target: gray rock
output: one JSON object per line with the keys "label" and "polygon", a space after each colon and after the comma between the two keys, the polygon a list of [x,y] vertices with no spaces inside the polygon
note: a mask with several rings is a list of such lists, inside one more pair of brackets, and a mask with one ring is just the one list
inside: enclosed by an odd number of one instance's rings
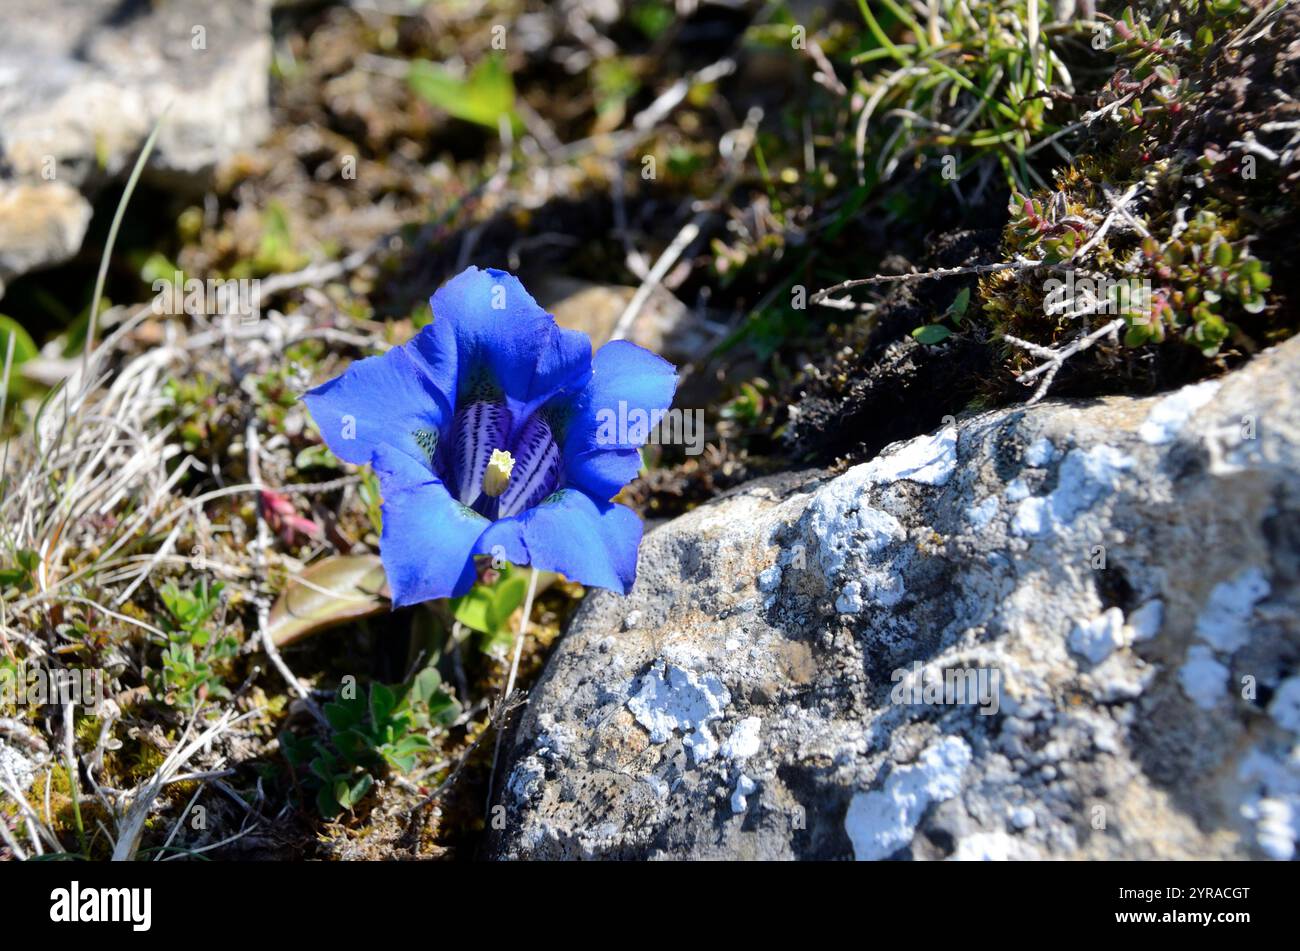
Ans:
{"label": "gray rock", "polygon": [[506,820],[488,847],[499,858],[1290,858],[1300,823],[1300,724],[1296,667],[1300,643],[1300,338],[1265,352],[1207,392],[1005,408],[972,416],[834,477],[815,472],[761,479],[654,530],[642,545],[637,586],[628,598],[593,591],[554,651],[510,742],[501,802]]}
{"label": "gray rock", "polygon": [[172,187],[198,188],[207,183],[218,162],[260,141],[270,130],[268,91],[271,50],[269,5],[263,0],[233,0],[223,3],[183,0],[157,4],[111,0],[56,0],[35,4],[22,0],[0,0],[0,161],[0,286],[24,272],[63,261],[79,250],[90,216],[90,201],[104,184],[126,176],[159,117],[168,110],[148,166],[151,179]]}
{"label": "gray rock", "polygon": [[26,790],[30,785],[37,769],[37,763],[16,746],[8,744],[4,739],[0,737],[0,779],[6,779],[12,777],[19,790]]}

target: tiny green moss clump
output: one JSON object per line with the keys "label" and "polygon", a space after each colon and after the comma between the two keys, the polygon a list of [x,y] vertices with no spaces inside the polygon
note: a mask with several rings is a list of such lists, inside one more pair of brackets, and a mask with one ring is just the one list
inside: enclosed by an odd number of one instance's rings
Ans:
{"label": "tiny green moss clump", "polygon": [[[1158,199],[1126,208],[1124,225],[1116,226],[1117,213],[1105,210],[1100,188],[1087,170],[1096,163],[1085,160],[1060,173],[1056,190],[1014,197],[1003,245],[1009,261],[1039,262],[988,274],[979,285],[985,313],[999,336],[1045,347],[1058,347],[1111,321],[1123,324],[1073,361],[1069,378],[1086,389],[1107,389],[1106,381],[1091,379],[1090,371],[1109,373],[1122,363],[1137,374],[1140,363],[1162,378],[1160,363],[1151,359],[1163,345],[1192,346],[1203,358],[1198,374],[1211,371],[1218,359],[1248,352],[1289,333],[1269,311],[1272,280],[1267,265],[1252,252],[1249,229],[1221,203],[1211,200],[1192,212],[1186,207],[1162,208]],[[1011,366],[1018,374],[1035,365],[1040,356],[1020,345],[1010,351]],[[1177,376],[1188,371],[1187,361],[1176,356]]]}
{"label": "tiny green moss clump", "polygon": [[[1230,47],[1259,11],[1244,3],[1166,3],[1167,15],[1146,21],[1127,10],[1113,23],[1111,50],[1119,68],[1103,88],[1092,119],[1095,144],[1055,174],[1054,186],[1012,196],[1001,251],[1009,267],[982,277],[979,294],[995,335],[1007,344],[1005,355],[1012,377],[1031,371],[1068,347],[1071,356],[1051,373],[1053,392],[1092,392],[1152,389],[1215,373],[1300,329],[1268,257],[1277,252],[1277,236],[1295,214],[1276,196],[1289,190],[1273,168],[1258,170],[1248,142],[1253,136],[1233,126],[1225,114],[1225,86],[1236,91],[1242,114],[1266,116],[1272,85],[1252,80],[1283,69],[1281,47],[1262,46],[1242,55]],[[1208,136],[1222,132],[1237,138],[1216,144]],[[1002,394],[1006,378],[990,385]]]}
{"label": "tiny green moss clump", "polygon": [[1213,211],[1203,208],[1180,234],[1162,243],[1155,235],[1147,235],[1142,242],[1143,261],[1160,284],[1149,303],[1148,313],[1131,318],[1124,342],[1132,347],[1165,340],[1168,335],[1178,335],[1210,357],[1217,354],[1232,330],[1227,318],[1239,311],[1252,315],[1260,314],[1266,307],[1265,293],[1273,283],[1262,262],[1251,255],[1248,247],[1238,239],[1239,221],[1224,221]]}

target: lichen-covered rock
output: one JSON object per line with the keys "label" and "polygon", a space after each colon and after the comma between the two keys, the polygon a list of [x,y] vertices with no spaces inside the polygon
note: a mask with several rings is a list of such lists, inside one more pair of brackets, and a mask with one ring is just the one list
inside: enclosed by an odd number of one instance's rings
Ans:
{"label": "lichen-covered rock", "polygon": [[0,737],[0,780],[4,780],[9,787],[24,790],[30,785],[38,765],[19,747],[8,744],[3,737]]}
{"label": "lichen-covered rock", "polygon": [[657,528],[643,543],[637,585],[629,597],[592,593],[554,652],[511,741],[491,854],[508,858],[995,858],[1292,857],[1300,820],[1300,344],[1298,339],[1266,352],[1223,380],[1158,397],[1014,407],[964,418],[836,476],[807,472],[764,479]]}
{"label": "lichen-covered rock", "polygon": [[115,0],[60,0],[35,4],[21,0],[0,0],[0,189],[0,285],[29,270],[63,261],[78,251],[90,217],[90,202],[102,185],[126,175],[157,120],[168,110],[147,168],[153,180],[193,187],[206,185],[218,162],[261,140],[271,128],[268,96],[271,47],[269,3],[264,0],[235,0],[217,4],[194,0],[124,4]]}

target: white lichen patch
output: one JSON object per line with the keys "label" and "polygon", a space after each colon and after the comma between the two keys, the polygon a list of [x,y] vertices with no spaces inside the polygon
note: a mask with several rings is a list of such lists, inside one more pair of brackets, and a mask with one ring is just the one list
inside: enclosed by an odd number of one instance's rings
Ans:
{"label": "white lichen patch", "polygon": [[866,605],[862,596],[862,587],[860,581],[850,581],[844,585],[836,599],[835,606],[838,613],[845,614],[855,614],[861,612]]}
{"label": "white lichen patch", "polygon": [[967,507],[965,511],[965,517],[969,524],[978,529],[984,529],[996,516],[1000,507],[1000,503],[998,497],[994,495],[987,497],[977,504]]}
{"label": "white lichen patch", "polygon": [[855,467],[817,492],[808,507],[804,516],[809,534],[817,543],[820,563],[829,581],[836,581],[853,552],[878,553],[890,544],[905,537],[905,529],[895,517],[867,504],[865,495],[871,484],[869,463]]}
{"label": "white lichen patch", "polygon": [[721,750],[722,755],[728,759],[744,759],[755,755],[760,747],[761,717],[751,716],[742,719],[736,724],[727,740],[723,744]]}
{"label": "white lichen patch", "polygon": [[1045,533],[1050,525],[1051,520],[1049,499],[1042,497],[1034,497],[1023,500],[1017,508],[1010,525],[1012,533],[1021,536],[1037,536]]}
{"label": "white lichen patch", "polygon": [[1179,671],[1180,684],[1187,695],[1201,709],[1209,710],[1214,708],[1223,696],[1229,673],[1228,668],[1217,660],[1210,649],[1202,645],[1194,645],[1189,648],[1186,659]]}
{"label": "white lichen patch", "polygon": [[1004,495],[1008,502],[1017,503],[1027,498],[1031,495],[1031,491],[1025,479],[1021,477],[1017,477],[1008,483],[1004,491]]}
{"label": "white lichen patch", "polygon": [[26,790],[34,777],[37,764],[30,759],[16,748],[6,744],[0,739],[0,777],[12,777],[20,790]]}
{"label": "white lichen patch", "polygon": [[664,743],[678,731],[683,735],[683,745],[691,750],[696,764],[712,758],[718,751],[717,741],[710,732],[707,724],[722,718],[724,709],[731,701],[730,693],[717,675],[712,673],[697,674],[692,671],[657,661],[640,680],[638,691],[626,703],[639,724],[649,731],[651,742]]}
{"label": "white lichen patch", "polygon": [[1231,580],[1216,584],[1197,620],[1196,632],[1198,636],[1217,650],[1224,652],[1232,652],[1244,645],[1250,637],[1250,619],[1256,604],[1270,594],[1271,587],[1263,572],[1257,567],[1252,566],[1244,570]]}
{"label": "white lichen patch", "polygon": [[1028,498],[1021,502],[1012,521],[1012,532],[1024,536],[1036,536],[1058,527],[1069,527],[1080,513],[1094,506],[1103,498],[1116,490],[1124,473],[1134,467],[1134,459],[1111,446],[1099,445],[1087,450],[1074,449],[1067,453],[1059,469],[1057,487],[1047,496]]}
{"label": "white lichen patch", "polygon": [[1293,747],[1285,760],[1258,747],[1244,757],[1238,769],[1238,778],[1252,787],[1241,803],[1240,812],[1254,827],[1256,844],[1268,857],[1281,861],[1290,861],[1295,855],[1295,846],[1300,837],[1300,747]]}
{"label": "white lichen patch", "polygon": [[535,756],[528,756],[518,762],[508,778],[506,787],[507,793],[514,802],[520,804],[526,802],[541,791],[545,778],[545,765]]}
{"label": "white lichen patch", "polygon": [[945,485],[955,469],[957,462],[957,430],[955,426],[949,426],[934,433],[921,436],[905,442],[865,464],[869,468],[872,481],[883,484],[904,480],[935,486]]}
{"label": "white lichen patch", "polygon": [[1011,809],[1008,814],[1008,821],[1012,828],[1022,831],[1029,828],[1033,827],[1036,821],[1036,816],[1034,811],[1030,806],[1022,804]]}
{"label": "white lichen patch", "polygon": [[1275,722],[1284,729],[1296,734],[1300,734],[1300,675],[1288,677],[1279,685],[1270,702],[1268,712]]}
{"label": "white lichen patch", "polygon": [[1183,388],[1157,402],[1138,431],[1140,438],[1148,444],[1161,445],[1172,441],[1196,412],[1211,401],[1222,384],[1217,380],[1207,380]]}
{"label": "white lichen patch", "polygon": [[780,585],[782,574],[782,568],[778,565],[772,565],[758,574],[756,581],[756,585],[759,591],[765,592],[771,592]]}
{"label": "white lichen patch", "polygon": [[972,759],[971,748],[962,738],[949,736],[927,748],[914,764],[895,768],[886,780],[881,790],[854,793],[845,817],[845,829],[852,843],[855,857],[859,862],[884,859],[910,843],[918,823],[931,804],[951,799],[960,791],[962,778]]}
{"label": "white lichen patch", "polygon": [[835,606],[837,611],[842,614],[856,614],[873,604],[888,608],[897,605],[902,599],[906,592],[902,577],[897,572],[887,569],[865,568],[857,579],[845,583],[836,599]]}
{"label": "white lichen patch", "polygon": [[1068,642],[1070,649],[1094,665],[1100,664],[1116,650],[1126,645],[1127,639],[1123,613],[1118,607],[1112,607],[1090,620],[1077,623],[1069,635]]}
{"label": "white lichen patch", "polygon": [[740,773],[737,778],[736,785],[731,797],[730,803],[733,814],[744,813],[748,807],[748,796],[753,794],[757,787],[756,783],[744,773]]}
{"label": "white lichen patch", "polygon": [[1037,857],[1021,845],[1020,841],[1002,832],[980,832],[961,838],[957,843],[951,861],[1003,861]]}
{"label": "white lichen patch", "polygon": [[854,468],[815,494],[803,517],[808,536],[817,545],[818,559],[829,586],[836,591],[836,608],[839,613],[854,614],[873,604],[890,607],[901,601],[906,589],[895,562],[878,557],[891,545],[906,538],[906,529],[893,515],[867,504],[865,494],[872,483],[871,463]]}
{"label": "white lichen patch", "polygon": [[1143,642],[1154,638],[1158,633],[1163,623],[1164,613],[1164,603],[1158,599],[1153,599],[1141,605],[1130,614],[1127,619],[1130,640],[1135,643]]}
{"label": "white lichen patch", "polygon": [[1049,438],[1042,436],[1032,442],[1026,449],[1024,456],[1025,465],[1036,468],[1042,468],[1050,464],[1056,458],[1057,452],[1056,448]]}

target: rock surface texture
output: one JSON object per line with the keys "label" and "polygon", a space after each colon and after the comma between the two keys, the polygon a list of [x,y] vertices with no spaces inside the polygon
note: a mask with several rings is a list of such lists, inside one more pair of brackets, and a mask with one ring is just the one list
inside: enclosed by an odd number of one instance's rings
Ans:
{"label": "rock surface texture", "polygon": [[760,480],[652,531],[641,548],[639,578],[630,597],[591,593],[554,652],[513,736],[500,797],[506,823],[488,846],[500,858],[1291,858],[1295,851],[1300,809],[1300,338],[1270,350],[1226,378],[1157,397],[1013,407],[976,415],[903,444],[836,477],[809,472]]}
{"label": "rock surface texture", "polygon": [[0,0],[0,189],[0,286],[27,271],[65,261],[79,250],[91,216],[91,200],[106,183],[125,177],[159,117],[168,110],[147,168],[154,181],[191,188],[203,186],[219,161],[255,144],[270,131],[268,91],[271,49],[269,4],[263,0],[141,2],[114,0]]}

